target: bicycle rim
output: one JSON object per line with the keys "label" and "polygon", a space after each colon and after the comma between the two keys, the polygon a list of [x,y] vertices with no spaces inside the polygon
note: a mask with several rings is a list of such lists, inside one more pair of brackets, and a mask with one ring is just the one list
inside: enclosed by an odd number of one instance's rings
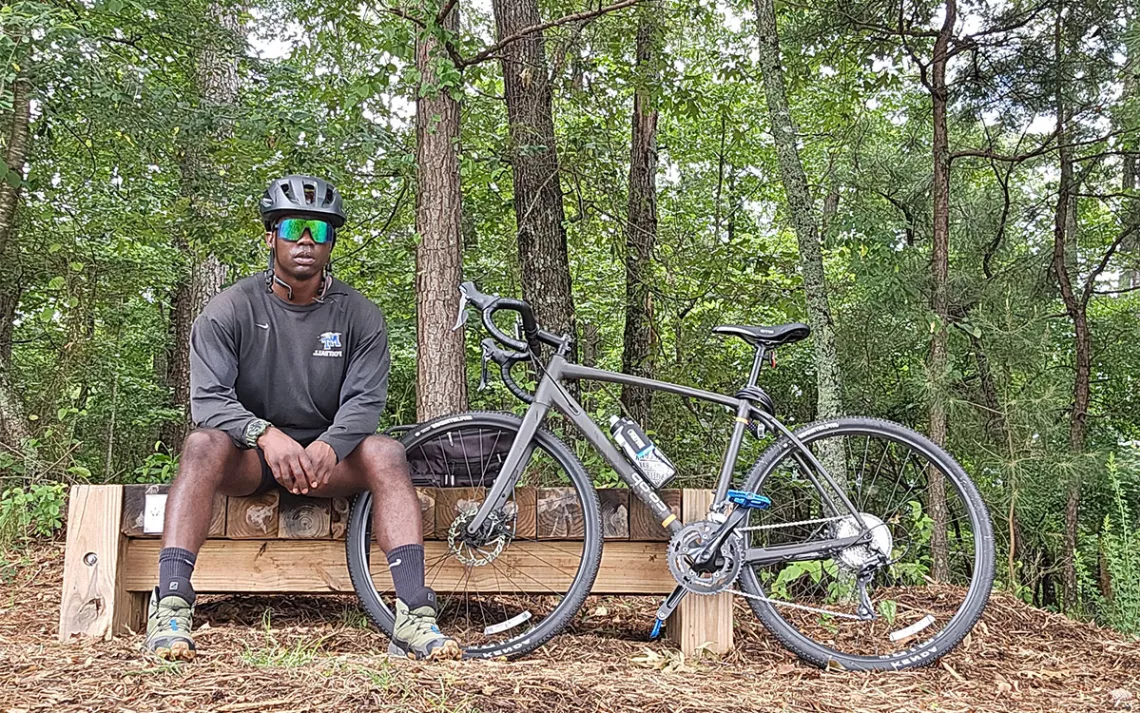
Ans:
{"label": "bicycle rim", "polygon": [[[437,592],[440,628],[463,643],[466,657],[482,658],[526,654],[558,633],[576,613],[595,580],[601,554],[601,527],[597,499],[588,475],[564,444],[543,429],[535,436],[533,453],[505,507],[498,538],[476,545],[463,542],[464,523],[484,500],[485,492],[494,482],[504,449],[515,440],[520,420],[508,414],[478,413],[447,417],[414,428],[403,440],[417,477],[430,476],[434,482],[463,484],[420,493],[435,493],[434,533],[425,537],[425,583]],[[390,587],[384,553],[371,536],[371,497],[363,493],[354,506],[349,528],[348,554],[354,585],[368,615],[384,631],[391,632],[395,599]]]}
{"label": "bicycle rim", "polygon": [[[871,541],[844,549],[823,559],[745,567],[741,580],[755,614],[785,645],[807,660],[822,666],[835,662],[848,669],[899,669],[929,664],[954,647],[972,627],[987,602],[993,575],[993,542],[988,514],[975,488],[956,461],[926,438],[902,426],[877,419],[845,418],[806,426],[795,433],[836,479],[870,530]],[[748,489],[761,491],[773,501],[771,510],[749,514],[747,536],[752,548],[806,542],[859,534],[863,529],[828,485],[817,489],[790,441],[782,439],[764,453],[748,478]]]}

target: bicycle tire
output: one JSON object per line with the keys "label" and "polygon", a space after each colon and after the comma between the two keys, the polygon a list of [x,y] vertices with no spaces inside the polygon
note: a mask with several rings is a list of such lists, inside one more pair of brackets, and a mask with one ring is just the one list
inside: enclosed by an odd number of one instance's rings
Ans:
{"label": "bicycle tire", "polygon": [[[520,657],[540,647],[563,630],[577,614],[592,587],[600,565],[603,543],[600,509],[596,491],[583,465],[564,443],[546,429],[540,428],[533,439],[567,474],[579,497],[583,519],[583,556],[569,589],[555,609],[534,628],[522,635],[493,646],[465,648],[464,658]],[[391,638],[394,625],[394,614],[381,598],[372,580],[369,565],[371,494],[366,492],[357,496],[349,513],[346,537],[346,554],[350,578],[366,615],[378,628]],[[401,442],[409,450],[430,438],[437,438],[453,429],[478,427],[496,428],[517,434],[522,421],[519,417],[506,413],[474,411],[437,418],[418,426],[406,433]]]}
{"label": "bicycle tire", "polygon": [[[976,487],[955,459],[924,436],[900,424],[881,419],[862,417],[842,417],[812,423],[795,430],[795,435],[806,445],[821,438],[849,434],[882,436],[916,449],[938,465],[948,480],[957,490],[968,511],[974,534],[976,559],[972,578],[963,603],[945,627],[926,643],[893,654],[873,656],[844,653],[819,643],[805,635],[783,618],[772,603],[748,597],[748,602],[754,613],[783,646],[804,660],[822,668],[838,665],[846,670],[902,670],[930,665],[955,648],[973,628],[987,604],[994,576],[994,548],[992,528],[988,511]],[[762,487],[765,480],[792,450],[795,445],[785,435],[763,452],[746,479],[746,489],[757,493]],[[747,594],[764,596],[755,568],[745,567],[741,574],[741,587]]]}

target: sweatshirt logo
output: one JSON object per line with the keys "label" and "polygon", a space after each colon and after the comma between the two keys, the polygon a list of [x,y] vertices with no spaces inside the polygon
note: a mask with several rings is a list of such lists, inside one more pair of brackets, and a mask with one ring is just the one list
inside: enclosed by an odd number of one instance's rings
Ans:
{"label": "sweatshirt logo", "polygon": [[343,352],[340,332],[326,332],[319,335],[318,340],[321,344],[321,347],[313,352],[313,357],[343,357]]}

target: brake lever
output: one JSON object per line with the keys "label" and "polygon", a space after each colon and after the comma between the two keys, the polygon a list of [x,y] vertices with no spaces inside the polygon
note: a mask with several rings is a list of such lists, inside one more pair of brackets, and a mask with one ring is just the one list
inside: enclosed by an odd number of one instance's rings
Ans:
{"label": "brake lever", "polygon": [[491,358],[491,347],[487,344],[485,339],[482,344],[481,375],[477,391],[483,391],[489,386],[488,375],[488,363]]}
{"label": "brake lever", "polygon": [[461,288],[460,289],[461,296],[458,309],[457,318],[455,324],[452,328],[452,331],[456,331],[466,323],[468,316],[466,309],[468,302],[468,298],[465,291]]}

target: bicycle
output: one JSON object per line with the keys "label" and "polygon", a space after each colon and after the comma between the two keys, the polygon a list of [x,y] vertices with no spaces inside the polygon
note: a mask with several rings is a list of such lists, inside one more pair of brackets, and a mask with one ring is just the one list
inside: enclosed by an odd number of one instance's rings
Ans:
{"label": "bicycle", "polygon": [[[993,582],[993,537],[988,513],[973,482],[949,454],[915,431],[881,419],[855,417],[829,418],[791,430],[775,417],[775,404],[757,383],[767,356],[810,335],[807,325],[716,327],[714,333],[742,338],[756,350],[747,384],[733,396],[579,365],[567,360],[571,338],[540,329],[527,302],[480,293],[470,281],[461,286],[460,324],[468,304],[476,306],[492,339],[483,339],[484,369],[493,361],[509,391],[530,406],[522,418],[507,413],[473,412],[444,417],[411,428],[403,438],[409,456],[458,472],[464,483],[485,486],[485,497],[461,503],[447,531],[446,551],[428,553],[428,584],[442,583],[441,614],[450,630],[467,643],[467,658],[515,657],[532,651],[559,633],[576,615],[594,583],[604,546],[597,494],[587,472],[568,447],[542,425],[551,408],[556,408],[670,532],[666,561],[677,585],[658,610],[652,633],[656,635],[683,597],[730,592],[746,599],[753,613],[784,646],[811,664],[857,670],[894,670],[929,665],[959,644],[980,617]],[[655,490],[563,386],[582,379],[634,385],[721,405],[736,415],[706,519],[679,522]],[[580,539],[560,540],[556,556],[541,557],[518,517],[520,484],[565,486],[566,501],[580,512]],[[390,636],[393,622],[392,595],[380,592],[371,573],[371,496],[359,495],[350,513],[346,548],[351,579],[369,618]],[[745,432],[776,437],[737,487],[731,487]],[[512,379],[512,367],[530,363],[539,379],[532,395]],[[508,336],[493,320],[500,310],[515,312],[523,338]],[[543,360],[544,345],[554,352]]]}

